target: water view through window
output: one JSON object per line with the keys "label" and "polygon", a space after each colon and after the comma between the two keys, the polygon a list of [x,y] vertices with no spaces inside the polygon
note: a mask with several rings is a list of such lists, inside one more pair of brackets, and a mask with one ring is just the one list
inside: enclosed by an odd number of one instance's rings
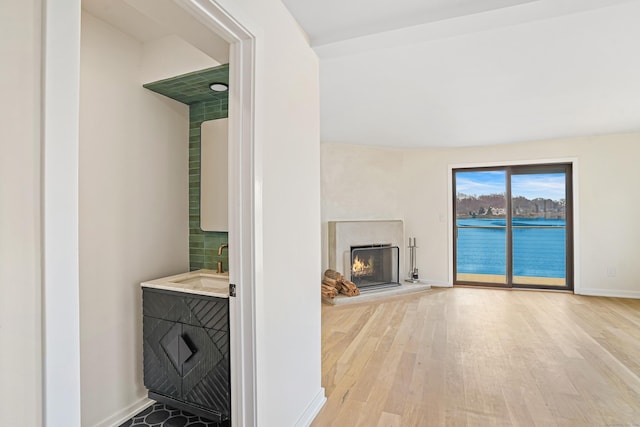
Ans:
{"label": "water view through window", "polygon": [[[563,278],[566,270],[565,261],[565,220],[531,219],[523,219],[515,218],[513,222],[514,227],[513,234],[513,254],[514,276],[522,276]],[[504,244],[506,231],[505,220],[471,219],[459,219],[457,223],[464,231],[459,229],[458,242],[458,258],[457,269],[459,273],[502,275],[506,274],[506,248]]]}
{"label": "water view through window", "polygon": [[550,167],[522,168],[500,168],[496,170],[456,170],[454,174],[455,196],[455,241],[456,283],[482,283],[510,286],[531,286],[564,288],[568,287],[567,274],[567,173],[563,165]]}

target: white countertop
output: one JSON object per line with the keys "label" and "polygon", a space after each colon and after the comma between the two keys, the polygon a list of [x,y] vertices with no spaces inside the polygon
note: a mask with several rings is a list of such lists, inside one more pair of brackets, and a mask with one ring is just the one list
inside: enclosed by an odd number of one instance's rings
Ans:
{"label": "white countertop", "polygon": [[222,298],[229,298],[229,273],[218,273],[213,270],[203,269],[166,277],[143,282],[141,284],[142,287],[152,288],[180,292]]}

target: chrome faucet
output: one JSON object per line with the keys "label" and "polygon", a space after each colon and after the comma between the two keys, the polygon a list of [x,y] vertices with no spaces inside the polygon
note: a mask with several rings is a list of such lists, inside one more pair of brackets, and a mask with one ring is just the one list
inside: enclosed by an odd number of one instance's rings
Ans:
{"label": "chrome faucet", "polygon": [[218,255],[221,256],[224,249],[227,248],[228,248],[228,244],[221,244],[218,249]]}

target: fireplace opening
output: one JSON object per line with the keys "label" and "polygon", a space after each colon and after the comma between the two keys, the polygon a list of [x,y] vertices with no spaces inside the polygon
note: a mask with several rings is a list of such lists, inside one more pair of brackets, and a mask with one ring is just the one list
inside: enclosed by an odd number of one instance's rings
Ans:
{"label": "fireplace opening", "polygon": [[399,279],[399,247],[388,244],[371,244],[373,245],[355,246],[351,246],[351,281],[362,291],[389,287],[400,286]]}

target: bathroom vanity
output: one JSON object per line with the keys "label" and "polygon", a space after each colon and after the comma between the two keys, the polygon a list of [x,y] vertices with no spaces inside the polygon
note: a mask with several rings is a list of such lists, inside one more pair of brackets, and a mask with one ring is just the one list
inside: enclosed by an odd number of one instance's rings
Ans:
{"label": "bathroom vanity", "polygon": [[230,419],[230,413],[229,294],[228,274],[218,274],[211,270],[200,270],[142,283],[143,301],[143,335],[144,381],[150,398],[218,422]]}

